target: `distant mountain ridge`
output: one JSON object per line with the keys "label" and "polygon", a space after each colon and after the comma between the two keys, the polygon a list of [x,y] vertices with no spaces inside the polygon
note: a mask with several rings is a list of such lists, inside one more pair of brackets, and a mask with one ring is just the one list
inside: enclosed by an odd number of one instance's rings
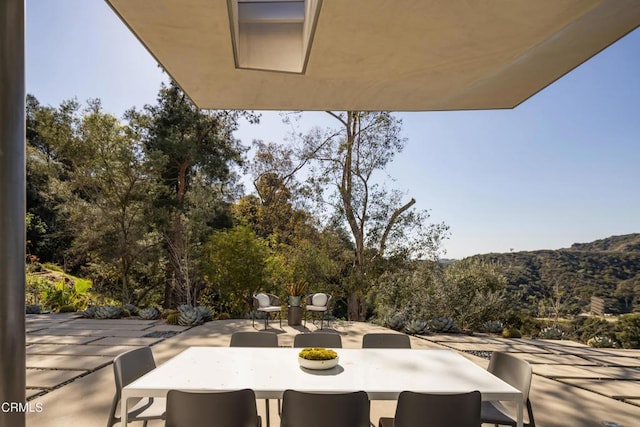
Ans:
{"label": "distant mountain ridge", "polygon": [[482,254],[472,257],[501,264],[507,279],[507,287],[515,304],[523,308],[535,309],[535,306],[552,295],[554,285],[559,285],[569,313],[577,313],[588,310],[591,296],[605,297],[610,312],[627,312],[640,305],[640,288],[637,296],[624,298],[619,291],[621,282],[630,283],[640,283],[640,233],[619,236],[613,236],[587,243],[576,243],[565,249]]}
{"label": "distant mountain ridge", "polygon": [[573,250],[583,251],[618,252],[640,252],[640,233],[635,233],[619,236],[613,236],[587,243],[575,243],[568,249]]}

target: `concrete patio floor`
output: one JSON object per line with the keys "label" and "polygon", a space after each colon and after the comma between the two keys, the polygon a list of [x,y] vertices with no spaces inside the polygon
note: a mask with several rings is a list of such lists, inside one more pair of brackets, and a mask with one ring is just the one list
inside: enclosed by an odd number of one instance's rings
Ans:
{"label": "concrete patio floor", "polygon": [[[82,319],[70,314],[60,315],[27,315],[27,395],[30,401],[41,403],[44,410],[27,414],[27,425],[35,427],[72,426],[104,426],[107,422],[109,409],[115,388],[111,363],[114,356],[129,349],[150,344],[158,365],[191,346],[228,346],[232,332],[254,330],[250,320],[235,320],[215,321],[194,328],[166,325],[163,321]],[[490,336],[434,335],[411,338],[413,348],[447,348],[457,350],[478,365],[486,367],[489,359],[477,355],[488,356],[491,351],[508,351],[530,362],[534,370],[531,395],[537,427],[563,427],[602,426],[602,420],[614,421],[626,427],[640,427],[640,350],[594,349],[574,342],[499,338]],[[344,348],[360,348],[363,334],[387,329],[367,323],[333,321],[328,331],[341,334]],[[291,346],[294,335],[308,330],[302,327],[279,326],[275,320],[268,329],[278,334],[280,346]],[[371,417],[375,425],[380,416],[392,416],[395,410],[395,402],[372,401]],[[276,403],[272,401],[271,426],[278,426]],[[257,408],[264,419],[264,404],[260,402]],[[162,426],[162,422],[149,422],[151,426]],[[262,330],[264,324],[256,322],[256,329]],[[317,328],[308,322],[309,331]]]}

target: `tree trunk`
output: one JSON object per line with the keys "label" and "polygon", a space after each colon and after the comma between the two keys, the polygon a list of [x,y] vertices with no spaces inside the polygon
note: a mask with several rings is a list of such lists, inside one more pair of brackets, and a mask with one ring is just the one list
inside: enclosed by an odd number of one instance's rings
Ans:
{"label": "tree trunk", "polygon": [[359,297],[357,291],[353,291],[349,297],[348,302],[348,320],[353,321],[360,321],[360,306],[361,302]]}
{"label": "tree trunk", "polygon": [[125,256],[121,257],[122,278],[121,276],[122,284],[122,302],[123,306],[130,302],[129,289],[128,281],[129,271],[129,264]]}
{"label": "tree trunk", "polygon": [[178,166],[178,185],[176,191],[176,198],[178,203],[178,207],[174,213],[172,228],[166,237],[168,240],[165,245],[169,261],[167,269],[164,297],[165,297],[163,307],[166,308],[173,308],[177,306],[183,296],[182,293],[182,285],[183,281],[180,263],[181,261],[179,252],[181,252],[183,236],[183,227],[181,215],[184,200],[187,190],[187,172],[191,162],[185,161]]}

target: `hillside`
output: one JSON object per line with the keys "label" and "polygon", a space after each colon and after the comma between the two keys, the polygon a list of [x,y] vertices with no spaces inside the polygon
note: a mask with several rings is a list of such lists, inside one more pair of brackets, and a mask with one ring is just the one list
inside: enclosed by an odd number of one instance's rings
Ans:
{"label": "hillside", "polygon": [[[535,311],[555,294],[561,293],[564,311],[575,314],[588,309],[591,296],[603,297],[607,302],[607,310],[613,313],[627,312],[640,306],[640,233],[619,236],[614,236],[588,243],[577,243],[566,249],[477,255],[476,257],[498,263],[503,266],[512,300],[523,308]],[[553,291],[556,284],[557,290]]]}
{"label": "hillside", "polygon": [[569,248],[572,250],[594,252],[598,252],[602,251],[607,252],[635,252],[640,253],[640,233],[618,236],[613,236],[588,243],[575,243]]}

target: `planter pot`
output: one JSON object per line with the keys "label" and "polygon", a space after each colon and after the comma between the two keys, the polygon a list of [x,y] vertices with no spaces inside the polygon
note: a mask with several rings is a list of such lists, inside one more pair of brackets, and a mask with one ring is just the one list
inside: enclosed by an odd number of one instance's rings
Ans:
{"label": "planter pot", "polygon": [[289,296],[289,306],[295,307],[299,307],[301,303],[301,296]]}
{"label": "planter pot", "polygon": [[323,360],[310,360],[298,357],[299,365],[304,368],[314,370],[321,370],[330,369],[336,366],[339,362],[339,358],[337,356],[335,359]]}
{"label": "planter pot", "polygon": [[290,326],[298,326],[301,324],[302,318],[302,308],[298,306],[289,306],[287,315],[288,314],[287,318],[289,327]]}

